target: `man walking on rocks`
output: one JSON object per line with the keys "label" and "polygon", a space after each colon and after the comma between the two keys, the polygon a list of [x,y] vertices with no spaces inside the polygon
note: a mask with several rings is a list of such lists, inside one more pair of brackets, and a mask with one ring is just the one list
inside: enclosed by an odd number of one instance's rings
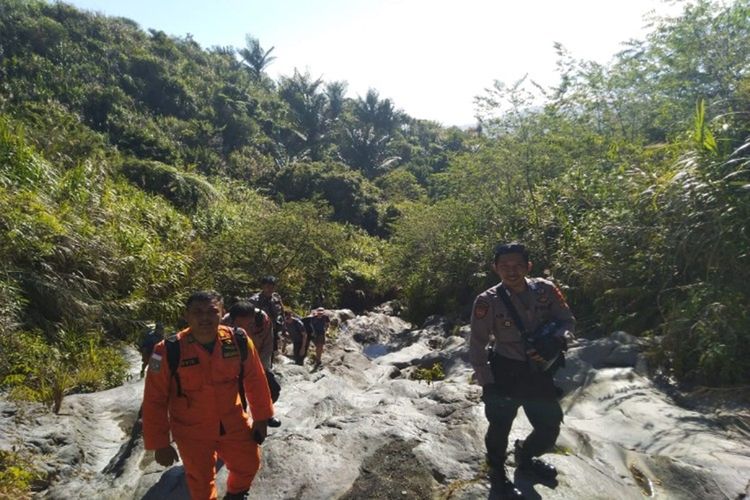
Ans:
{"label": "man walking on rocks", "polygon": [[232,305],[229,310],[229,325],[235,327],[240,327],[248,334],[254,345],[265,370],[271,370],[273,353],[273,337],[271,321],[267,314],[262,310],[256,307],[250,302],[241,301]]}
{"label": "man walking on rocks", "polygon": [[[272,370],[273,343],[271,321],[265,312],[248,302],[240,301],[231,306],[229,316],[231,326],[240,328],[248,334],[257,351],[265,372],[269,387],[272,400],[275,404],[280,394],[281,388]],[[279,419],[271,416],[268,420],[268,427],[278,427],[282,424]]]}
{"label": "man walking on rocks", "polygon": [[295,364],[299,365],[303,365],[306,354],[307,340],[307,332],[301,319],[293,314],[291,310],[287,309],[285,312],[285,318],[286,330],[289,335],[293,345],[292,354]]}
{"label": "man walking on rocks", "polygon": [[[219,325],[223,315],[223,298],[214,291],[194,292],[187,300],[185,318],[189,327],[156,345],[149,363],[145,385],[143,407],[143,432],[145,449],[154,451],[155,462],[167,468],[180,458],[170,442],[170,433],[176,444],[183,462],[189,491],[193,500],[216,499],[215,474],[217,456],[223,459],[229,471],[226,499],[244,499],[260,466],[260,445],[266,437],[267,423],[274,411],[263,367],[253,344],[246,335],[233,332],[230,327]],[[243,407],[246,400],[252,415],[252,427],[248,422],[249,415]]]}
{"label": "man walking on rocks", "polygon": [[252,304],[265,312],[271,320],[273,341],[273,353],[277,354],[279,347],[280,336],[285,328],[284,323],[284,316],[283,312],[284,308],[283,302],[281,296],[276,292],[277,278],[269,275],[262,278],[260,282],[261,287],[261,291],[250,297],[249,300]]}
{"label": "man walking on rocks", "polygon": [[520,243],[498,245],[494,252],[493,270],[502,282],[480,294],[474,302],[471,321],[470,358],[478,382],[482,387],[482,397],[489,426],[485,438],[491,485],[505,498],[524,498],[521,493],[506,475],[504,467],[509,434],[519,407],[522,407],[533,429],[526,439],[515,443],[515,461],[519,471],[551,482],[557,474],[555,467],[537,457],[553,447],[558,436],[563,415],[558,399],[558,390],[552,381],[555,370],[564,363],[563,351],[567,348],[567,342],[573,338],[575,319],[558,288],[550,281],[539,278],[526,278],[532,267],[527,249]]}
{"label": "man walking on rocks", "polygon": [[315,360],[314,367],[318,369],[321,365],[323,352],[326,340],[326,336],[330,323],[330,318],[327,316],[323,307],[319,307],[312,311],[310,316],[303,319],[307,324],[307,329],[309,334],[308,343],[311,339],[315,347]]}

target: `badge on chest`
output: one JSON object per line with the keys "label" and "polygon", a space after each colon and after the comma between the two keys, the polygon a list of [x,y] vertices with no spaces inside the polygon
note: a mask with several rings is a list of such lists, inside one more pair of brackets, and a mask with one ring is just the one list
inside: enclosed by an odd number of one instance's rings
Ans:
{"label": "badge on chest", "polygon": [[222,355],[223,358],[230,358],[239,356],[239,351],[234,343],[231,338],[222,339],[222,346],[221,344]]}
{"label": "badge on chest", "polygon": [[193,358],[186,358],[180,361],[180,367],[187,367],[197,365],[199,364],[199,360],[198,356]]}

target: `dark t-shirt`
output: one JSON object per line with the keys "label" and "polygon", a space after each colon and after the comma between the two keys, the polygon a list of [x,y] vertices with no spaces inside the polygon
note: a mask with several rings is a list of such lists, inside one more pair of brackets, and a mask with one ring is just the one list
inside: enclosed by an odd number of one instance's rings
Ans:
{"label": "dark t-shirt", "polygon": [[287,322],[286,325],[287,332],[288,332],[292,341],[296,343],[301,342],[305,331],[304,325],[301,319],[297,317],[293,317],[291,322]]}
{"label": "dark t-shirt", "polygon": [[325,334],[329,324],[330,324],[330,319],[326,316],[312,316],[310,319],[310,325],[312,332],[314,336],[321,336]]}
{"label": "dark t-shirt", "polygon": [[269,296],[261,293],[257,293],[250,297],[249,301],[268,315],[272,322],[274,331],[279,331],[283,329],[283,303],[279,294],[275,292]]}

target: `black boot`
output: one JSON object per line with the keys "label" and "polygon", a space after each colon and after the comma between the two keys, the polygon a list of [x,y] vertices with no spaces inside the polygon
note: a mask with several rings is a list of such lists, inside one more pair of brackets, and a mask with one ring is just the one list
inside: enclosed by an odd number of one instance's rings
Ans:
{"label": "black boot", "polygon": [[274,417],[272,417],[268,419],[267,424],[270,427],[279,427],[281,426],[281,422],[278,418]]}
{"label": "black boot", "polygon": [[509,480],[504,470],[490,470],[489,477],[492,491],[497,494],[499,498],[511,500],[522,500],[524,497],[522,493],[516,488],[514,483],[510,479]]}
{"label": "black boot", "polygon": [[557,474],[557,469],[551,464],[545,461],[535,457],[531,457],[524,454],[522,441],[516,439],[514,446],[514,452],[517,469],[522,472],[535,475],[542,479],[549,480],[556,478]]}
{"label": "black boot", "polygon": [[245,490],[240,492],[234,493],[230,493],[228,491],[224,497],[224,500],[247,500],[248,496],[249,490]]}

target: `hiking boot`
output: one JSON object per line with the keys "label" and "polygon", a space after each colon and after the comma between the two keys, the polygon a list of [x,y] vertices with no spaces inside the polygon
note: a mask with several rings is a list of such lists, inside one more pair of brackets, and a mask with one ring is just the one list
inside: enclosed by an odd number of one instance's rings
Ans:
{"label": "hiking boot", "polygon": [[523,461],[517,465],[517,469],[526,473],[531,473],[543,479],[551,480],[557,477],[557,469],[550,463],[540,459],[533,457]]}
{"label": "hiking boot", "polygon": [[267,425],[270,427],[275,427],[273,428],[279,427],[281,426],[281,422],[278,418],[274,417],[270,417],[267,421]]}
{"label": "hiking boot", "polygon": [[228,491],[224,497],[224,500],[247,500],[248,498],[249,490],[245,490],[240,492],[234,493],[230,493]]}
{"label": "hiking boot", "polygon": [[504,471],[490,471],[489,477],[490,479],[491,488],[501,499],[516,500],[522,500],[524,497],[520,490],[517,489],[512,481],[508,479]]}
{"label": "hiking boot", "polygon": [[521,471],[521,472],[533,474],[542,479],[551,480],[557,476],[557,469],[550,463],[535,457],[528,457],[524,455],[521,441],[516,440],[514,446],[514,453],[516,461],[517,470]]}

